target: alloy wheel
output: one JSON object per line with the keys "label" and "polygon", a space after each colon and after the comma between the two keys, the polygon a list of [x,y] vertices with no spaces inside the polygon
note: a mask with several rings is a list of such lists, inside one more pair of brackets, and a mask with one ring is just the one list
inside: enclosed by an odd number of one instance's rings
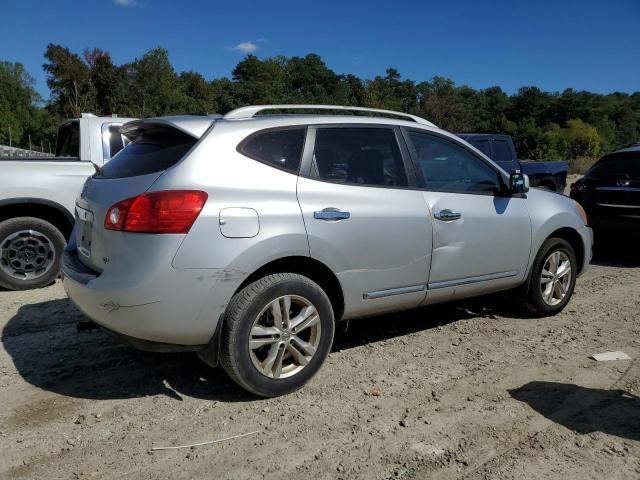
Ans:
{"label": "alloy wheel", "polygon": [[568,255],[564,252],[560,250],[555,250],[549,254],[543,265],[540,280],[540,287],[543,301],[550,306],[555,306],[561,303],[567,295],[572,279],[572,271],[571,262]]}
{"label": "alloy wheel", "polygon": [[298,373],[307,366],[317,351],[321,336],[321,324],[319,315],[317,310],[311,302],[305,298],[297,295],[284,295],[273,300],[264,308],[256,318],[250,331],[249,347],[252,363],[259,372],[267,377],[276,379],[290,377]]}

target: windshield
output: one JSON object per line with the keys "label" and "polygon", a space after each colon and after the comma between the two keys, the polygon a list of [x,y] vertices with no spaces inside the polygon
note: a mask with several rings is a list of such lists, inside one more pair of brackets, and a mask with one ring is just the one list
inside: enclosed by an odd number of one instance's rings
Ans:
{"label": "windshield", "polygon": [[586,175],[589,177],[612,177],[635,178],[640,178],[640,152],[625,152],[621,153],[616,153],[605,156],[596,163]]}

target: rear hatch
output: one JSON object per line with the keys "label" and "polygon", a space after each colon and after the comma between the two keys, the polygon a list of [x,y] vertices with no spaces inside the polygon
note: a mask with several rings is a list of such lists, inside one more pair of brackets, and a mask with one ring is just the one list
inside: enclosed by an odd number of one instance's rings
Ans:
{"label": "rear hatch", "polygon": [[198,127],[172,119],[150,119],[131,122],[122,127],[122,133],[132,141],[94,175],[87,180],[76,203],[76,221],[75,232],[79,260],[87,267],[97,272],[102,272],[108,259],[113,255],[114,241],[122,238],[122,232],[105,229],[105,219],[112,206],[122,201],[145,193],[164,172],[178,163],[192,149],[211,122],[200,116],[201,121]]}

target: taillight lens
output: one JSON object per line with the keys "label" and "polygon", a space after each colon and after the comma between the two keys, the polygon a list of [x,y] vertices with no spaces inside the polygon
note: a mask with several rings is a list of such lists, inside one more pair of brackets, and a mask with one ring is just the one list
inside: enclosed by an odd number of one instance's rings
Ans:
{"label": "taillight lens", "polygon": [[170,190],[164,191],[150,192],[118,202],[108,209],[103,225],[106,229],[113,230],[142,233],[169,233],[180,234],[187,233],[197,218],[207,199],[207,194],[201,191],[181,190]]}

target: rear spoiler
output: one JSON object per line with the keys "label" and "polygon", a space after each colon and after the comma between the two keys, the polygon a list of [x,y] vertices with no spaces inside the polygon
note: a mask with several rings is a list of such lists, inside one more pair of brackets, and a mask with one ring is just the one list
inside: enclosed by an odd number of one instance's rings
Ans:
{"label": "rear spoiler", "polygon": [[172,127],[181,131],[199,140],[202,136],[221,115],[199,116],[184,116],[174,116],[160,117],[136,120],[125,123],[120,129],[121,133],[128,138],[133,139],[142,131],[155,125],[164,125]]}

